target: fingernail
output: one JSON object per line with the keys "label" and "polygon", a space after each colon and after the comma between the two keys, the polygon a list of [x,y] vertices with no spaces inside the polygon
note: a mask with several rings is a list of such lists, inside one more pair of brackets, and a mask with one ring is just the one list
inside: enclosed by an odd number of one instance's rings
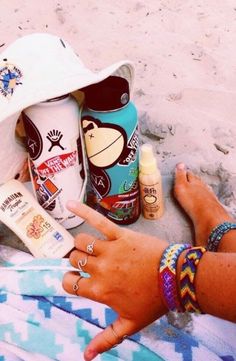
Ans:
{"label": "fingernail", "polygon": [[178,163],[176,167],[177,167],[178,170],[184,170],[186,168],[184,163]]}
{"label": "fingernail", "polygon": [[94,350],[90,350],[86,352],[85,360],[88,361],[90,361],[94,359],[98,354],[98,352]]}
{"label": "fingernail", "polygon": [[66,207],[70,210],[75,210],[77,207],[78,209],[78,207],[80,203],[78,201],[70,200],[68,202],[67,200]]}

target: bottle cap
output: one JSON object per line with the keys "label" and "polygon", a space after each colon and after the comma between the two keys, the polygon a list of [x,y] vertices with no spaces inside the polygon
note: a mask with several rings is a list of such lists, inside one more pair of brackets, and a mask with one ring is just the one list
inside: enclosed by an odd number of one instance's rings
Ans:
{"label": "bottle cap", "polygon": [[154,173],[157,169],[157,164],[156,159],[153,152],[153,148],[151,144],[143,144],[140,148],[140,154],[139,169],[141,173],[146,174],[150,174]]}
{"label": "bottle cap", "polygon": [[102,81],[96,84],[91,85],[81,89],[85,94],[85,103],[86,107],[92,110],[99,111],[107,111],[116,110],[122,108],[128,104],[130,98],[129,91],[129,85],[127,80],[121,77],[115,76],[110,76]]}

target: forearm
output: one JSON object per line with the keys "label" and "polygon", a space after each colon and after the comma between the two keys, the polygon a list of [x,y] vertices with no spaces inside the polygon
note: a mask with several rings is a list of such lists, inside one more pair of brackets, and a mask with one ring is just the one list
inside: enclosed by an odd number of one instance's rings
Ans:
{"label": "forearm", "polygon": [[[197,299],[202,312],[206,313],[231,321],[236,322],[236,253],[220,253],[206,252],[202,257],[198,266],[195,281],[195,286]],[[185,250],[180,256],[178,260],[177,269],[178,288],[180,289],[180,279],[181,267],[183,263],[186,252]]]}
{"label": "forearm", "polygon": [[223,236],[218,248],[218,252],[236,252],[236,230],[232,230]]}

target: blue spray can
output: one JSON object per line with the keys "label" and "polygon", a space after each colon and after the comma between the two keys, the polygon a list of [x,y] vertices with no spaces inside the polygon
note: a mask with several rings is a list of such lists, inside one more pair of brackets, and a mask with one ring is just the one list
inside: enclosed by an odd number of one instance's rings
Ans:
{"label": "blue spray can", "polygon": [[126,79],[116,76],[111,76],[101,82],[82,89],[85,95],[85,105],[81,118],[88,163],[91,187],[91,192],[89,192],[87,199],[88,204],[111,220],[118,224],[130,224],[136,221],[140,214],[140,200],[138,176],[138,156],[139,152],[138,133],[138,121],[136,108],[130,100],[129,84]]}

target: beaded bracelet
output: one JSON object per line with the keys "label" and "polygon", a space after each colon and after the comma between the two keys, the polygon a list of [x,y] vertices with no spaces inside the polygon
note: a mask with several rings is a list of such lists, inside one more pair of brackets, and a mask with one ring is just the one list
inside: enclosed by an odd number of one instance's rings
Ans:
{"label": "beaded bracelet", "polygon": [[208,244],[207,247],[208,250],[213,252],[217,252],[219,244],[224,234],[231,230],[236,229],[236,223],[225,222],[221,224],[220,224],[213,229],[208,239],[207,244]]}
{"label": "beaded bracelet", "polygon": [[176,273],[177,261],[180,254],[186,249],[192,247],[188,244],[173,244],[168,246],[163,253],[160,263],[159,274],[160,285],[162,297],[166,305],[169,310],[173,311],[184,312],[179,301],[178,296],[176,277]]}
{"label": "beaded bracelet", "polygon": [[185,310],[185,311],[190,312],[202,313],[196,297],[195,284],[194,284],[197,268],[201,258],[206,251],[206,248],[202,247],[192,247],[187,253],[183,262],[180,277],[180,291],[181,303]]}

